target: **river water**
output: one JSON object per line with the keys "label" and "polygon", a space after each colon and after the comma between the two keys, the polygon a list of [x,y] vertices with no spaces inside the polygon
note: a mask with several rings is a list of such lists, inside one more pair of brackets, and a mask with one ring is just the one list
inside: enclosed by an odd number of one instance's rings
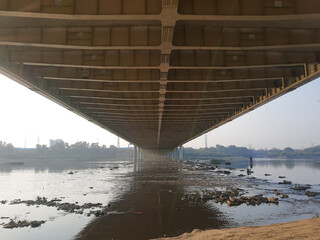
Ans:
{"label": "river water", "polygon": [[[184,163],[172,161],[164,158],[152,158],[135,163],[128,161],[87,161],[50,162],[33,164],[31,160],[23,163],[6,161],[0,162],[0,200],[7,200],[6,204],[0,204],[0,224],[8,223],[10,219],[19,220],[42,220],[47,221],[38,228],[31,228],[5,229],[0,226],[0,239],[7,240],[68,239],[137,239],[141,240],[165,236],[174,236],[196,229],[206,229],[258,225],[291,221],[313,217],[320,213],[320,194],[316,197],[308,197],[304,195],[305,191],[297,191],[292,189],[295,184],[310,184],[310,191],[320,191],[320,165],[317,161],[307,160],[254,159],[252,175],[246,176],[246,170],[250,161],[235,161],[229,166],[219,166],[219,170],[223,170],[228,167],[232,174],[226,174],[212,170],[198,168],[196,163]],[[191,204],[181,198],[187,193],[207,189],[211,190],[215,189],[224,190],[229,187],[236,187],[244,189],[247,195],[263,194],[268,197],[274,197],[274,188],[290,197],[282,200],[278,205],[263,204],[259,206],[251,206],[243,205],[236,207],[230,207],[209,201],[205,203]],[[35,200],[38,196],[50,199],[58,198],[63,202],[76,203],[80,205],[86,203],[102,203],[106,207],[107,214],[101,217],[87,216],[88,210],[83,215],[64,212],[53,207],[41,206],[11,205],[10,202],[16,199],[29,200]],[[289,185],[281,185],[277,183],[284,180],[278,176],[284,176],[286,180],[293,182]],[[245,175],[240,178],[239,174]]]}

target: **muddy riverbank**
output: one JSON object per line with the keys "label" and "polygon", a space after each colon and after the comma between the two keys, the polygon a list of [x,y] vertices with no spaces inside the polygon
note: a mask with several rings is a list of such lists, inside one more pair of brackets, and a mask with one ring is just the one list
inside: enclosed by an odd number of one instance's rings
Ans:
{"label": "muddy riverbank", "polygon": [[270,239],[277,240],[289,239],[302,240],[315,240],[319,239],[320,233],[320,221],[319,217],[314,219],[310,219],[281,224],[274,224],[266,226],[256,227],[246,227],[229,229],[217,230],[209,230],[205,231],[195,230],[191,233],[187,233],[177,237],[169,238],[159,238],[156,240],[213,240],[211,239],[220,240],[230,240],[228,239],[239,240],[243,239],[250,240],[266,240]]}

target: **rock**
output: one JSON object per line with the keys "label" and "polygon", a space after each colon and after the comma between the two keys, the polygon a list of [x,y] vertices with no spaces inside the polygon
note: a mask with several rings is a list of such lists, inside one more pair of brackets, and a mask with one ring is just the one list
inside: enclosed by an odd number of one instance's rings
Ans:
{"label": "rock", "polygon": [[228,206],[237,206],[241,204],[242,203],[237,202],[239,201],[234,201],[228,200],[227,201]]}
{"label": "rock", "polygon": [[71,171],[67,174],[71,175],[75,174]]}
{"label": "rock", "polygon": [[10,222],[6,224],[3,225],[3,228],[10,229],[18,227],[17,226],[16,222],[15,222],[12,220],[10,220]]}
{"label": "rock", "polygon": [[286,198],[288,198],[288,195],[284,194],[280,194],[280,196],[279,197],[283,199]]}
{"label": "rock", "polygon": [[7,200],[3,200],[2,199],[1,204],[6,204],[7,202]]}
{"label": "rock", "polygon": [[268,203],[278,204],[279,202],[278,203],[278,198],[277,198],[271,197],[273,198],[268,198]]}
{"label": "rock", "polygon": [[238,177],[244,177],[246,175],[242,174],[239,174]]}
{"label": "rock", "polygon": [[319,192],[314,192],[308,191],[304,194],[307,195],[309,197],[315,197],[315,196],[319,195]]}
{"label": "rock", "polygon": [[271,176],[271,174],[267,174],[266,172],[265,176]]}
{"label": "rock", "polygon": [[287,180],[283,180],[283,182],[279,182],[278,184],[292,184],[292,182]]}
{"label": "rock", "polygon": [[101,203],[86,203],[81,206],[77,204],[79,203],[77,201],[74,205],[74,203],[60,203],[61,200],[56,198],[49,201],[45,198],[37,197],[37,200],[30,200],[22,201],[19,199],[14,200],[10,203],[13,205],[14,204],[25,204],[28,206],[34,206],[39,207],[39,205],[44,205],[50,207],[55,207],[58,209],[56,210],[61,210],[69,213],[82,214],[84,209],[99,208],[104,208]]}
{"label": "rock", "polygon": [[35,228],[40,226],[46,222],[44,221],[31,221],[30,224],[31,228]]}
{"label": "rock", "polygon": [[105,215],[104,214],[104,212],[99,210],[97,211],[91,212],[97,217]]}
{"label": "rock", "polygon": [[235,188],[229,188],[225,191],[215,191],[211,192],[207,190],[203,191],[203,194],[195,192],[188,194],[187,193],[185,197],[181,198],[187,200],[191,204],[195,204],[212,200],[216,203],[224,204],[225,203],[229,205],[227,206],[238,206],[242,204],[245,204],[253,206],[262,204],[263,203],[273,203],[278,204],[278,202],[277,198],[272,199],[269,201],[267,197],[263,197],[263,195],[247,196],[243,196],[244,192],[244,190],[243,189]]}
{"label": "rock", "polygon": [[210,196],[207,194],[202,194],[200,197],[201,199],[206,201],[210,199]]}
{"label": "rock", "polygon": [[284,176],[279,176],[280,179],[287,178]]}
{"label": "rock", "polygon": [[13,220],[11,220],[11,221],[3,226],[3,227],[8,229],[19,228],[27,227],[31,226],[33,228],[39,227],[42,224],[46,222],[44,221],[32,221],[30,222],[25,220],[16,222]]}
{"label": "rock", "polygon": [[295,185],[294,189],[293,187],[294,190],[303,191],[311,188],[309,186]]}

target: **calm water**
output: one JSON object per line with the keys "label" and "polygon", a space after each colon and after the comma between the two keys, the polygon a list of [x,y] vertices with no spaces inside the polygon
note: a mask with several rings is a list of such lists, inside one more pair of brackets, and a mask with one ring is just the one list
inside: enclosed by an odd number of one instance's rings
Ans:
{"label": "calm water", "polygon": [[[285,176],[286,179],[298,184],[305,184],[320,185],[320,161],[310,160],[292,160],[270,159],[255,159],[253,167],[254,169],[254,176],[261,178],[267,179],[273,181],[280,181],[279,176]],[[267,173],[272,175],[267,178],[265,175]]]}
{"label": "calm water", "polygon": [[[241,167],[234,170],[228,175],[206,170],[192,171],[186,165],[165,159],[150,159],[134,164],[126,161],[106,162],[78,162],[74,161],[62,162],[37,163],[34,168],[31,162],[14,166],[0,161],[0,200],[29,199],[35,200],[37,196],[45,197],[49,199],[59,198],[66,202],[83,204],[89,202],[94,203],[111,204],[107,216],[97,218],[63,212],[56,209],[44,206],[35,206],[0,204],[0,217],[8,217],[18,220],[47,220],[40,228],[3,229],[0,225],[0,239],[6,240],[67,239],[148,239],[163,236],[174,236],[198,228],[202,229],[257,225],[295,220],[313,217],[316,213],[320,214],[320,196],[313,198],[306,197],[303,192],[292,190],[292,185],[279,185],[279,176],[284,176],[295,184],[311,184],[311,191],[320,191],[320,165],[318,161],[305,160],[254,159],[253,172],[252,176],[238,177],[238,173],[247,174],[244,170],[248,165],[247,161],[236,162],[229,167]],[[278,206],[270,205],[229,207],[211,202],[204,204],[191,205],[180,199],[186,192],[199,191],[203,189],[224,189],[228,187],[237,187],[245,189],[248,195],[263,194],[270,197],[275,197],[273,189],[289,195],[288,199],[282,200]],[[7,223],[9,219],[0,219],[0,223]],[[74,171],[73,176],[67,173]],[[265,176],[266,172],[272,176]]]}
{"label": "calm water", "polygon": [[[9,202],[15,199],[30,200],[35,200],[38,196],[50,199],[59,198],[66,202],[82,204],[87,203],[100,203],[106,205],[122,193],[126,191],[131,181],[131,179],[125,175],[132,170],[132,165],[127,165],[129,162],[86,162],[80,163],[72,162],[65,164],[58,163],[54,168],[51,168],[50,163],[44,165],[50,165],[49,169],[38,165],[33,170],[29,162],[22,166],[11,166],[7,164],[1,164],[0,181],[0,200],[8,200]],[[54,240],[59,239],[71,239],[87,224],[94,218],[81,215],[72,214],[52,208],[44,206],[37,207],[35,206],[0,204],[0,217],[9,217],[16,220],[45,220],[47,222],[37,229],[24,228],[16,229],[4,229],[0,226],[0,239],[9,240],[25,240],[50,239]],[[10,220],[4,219],[0,219],[0,223],[6,223]],[[115,170],[109,170],[116,165],[121,167]],[[73,175],[67,173],[74,171]],[[72,165],[76,168],[70,169]]]}

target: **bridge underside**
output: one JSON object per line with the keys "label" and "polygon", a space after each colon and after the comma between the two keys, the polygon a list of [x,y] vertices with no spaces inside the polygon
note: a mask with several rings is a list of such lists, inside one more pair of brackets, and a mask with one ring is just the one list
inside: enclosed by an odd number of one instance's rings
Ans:
{"label": "bridge underside", "polygon": [[151,0],[0,0],[0,65],[2,73],[73,111],[98,125],[147,150],[170,150],[249,111],[320,76],[320,0],[314,0]]}

